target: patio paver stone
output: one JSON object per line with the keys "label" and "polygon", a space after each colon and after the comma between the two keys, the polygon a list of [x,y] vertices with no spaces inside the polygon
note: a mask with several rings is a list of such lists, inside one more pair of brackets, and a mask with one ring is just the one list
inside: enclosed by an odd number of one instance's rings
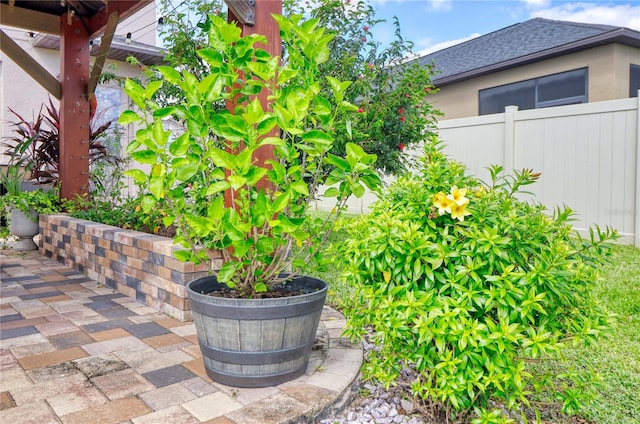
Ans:
{"label": "patio paver stone", "polygon": [[253,389],[228,387],[213,381],[206,374],[193,322],[181,322],[108,288],[77,271],[35,252],[17,252],[0,250],[0,369],[1,373],[0,422],[28,424],[143,424],[172,423],[191,424],[312,423],[322,411],[332,409],[353,394],[351,387],[358,376],[362,358],[362,348],[340,338],[345,318],[333,309],[325,307],[316,342],[323,348],[313,352],[306,374],[295,380],[277,386]]}

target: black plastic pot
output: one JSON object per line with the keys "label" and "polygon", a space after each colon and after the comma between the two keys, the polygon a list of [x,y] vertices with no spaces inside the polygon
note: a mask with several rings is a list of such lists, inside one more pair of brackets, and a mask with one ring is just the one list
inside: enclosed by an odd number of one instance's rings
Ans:
{"label": "black plastic pot", "polygon": [[285,285],[290,290],[299,290],[306,294],[285,297],[262,299],[231,299],[208,294],[227,287],[218,283],[213,275],[189,282],[187,289],[206,372],[216,382],[237,387],[263,387],[277,385],[296,378],[305,373],[326,297],[327,283],[318,279],[305,276],[296,278]]}

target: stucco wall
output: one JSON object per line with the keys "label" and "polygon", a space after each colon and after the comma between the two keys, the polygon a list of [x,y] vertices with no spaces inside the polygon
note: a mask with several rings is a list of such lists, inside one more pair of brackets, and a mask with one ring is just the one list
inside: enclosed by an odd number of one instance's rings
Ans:
{"label": "stucco wall", "polygon": [[[8,57],[0,53],[0,61],[2,65],[2,73],[0,83],[0,95],[2,99],[2,109],[0,113],[0,136],[2,140],[10,136],[13,130],[7,121],[15,121],[15,116],[9,112],[8,108],[11,108],[26,119],[31,120],[37,115],[41,104],[47,101],[48,95],[47,91],[38,84]],[[59,55],[57,51],[35,48],[27,42],[27,32],[4,28],[3,30],[29,54],[54,76],[59,77]],[[6,163],[7,159],[4,155],[4,148],[0,145],[0,163]]]}
{"label": "stucco wall", "polygon": [[156,9],[156,5],[154,1],[124,21],[118,24],[115,34],[124,37],[128,32],[132,32],[132,39],[138,42],[150,45],[157,45],[156,35],[157,33],[156,26],[157,22]]}
{"label": "stucco wall", "polygon": [[478,102],[478,90],[585,67],[589,68],[588,81],[588,96],[589,102],[594,102],[624,98],[628,98],[629,88],[629,64],[640,64],[640,49],[634,48],[618,44],[610,44],[588,50],[538,62],[532,64],[487,75],[442,87],[439,92],[429,97],[428,101],[432,102],[434,106],[445,114],[444,119],[452,119],[473,116],[478,116],[479,107]]}

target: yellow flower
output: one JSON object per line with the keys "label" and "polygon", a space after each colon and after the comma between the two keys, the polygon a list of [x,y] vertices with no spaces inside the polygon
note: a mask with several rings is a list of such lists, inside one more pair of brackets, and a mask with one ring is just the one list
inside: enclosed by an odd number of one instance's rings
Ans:
{"label": "yellow flower", "polygon": [[446,213],[451,213],[451,206],[456,204],[449,200],[445,194],[440,192],[434,196],[433,203],[438,209],[438,214],[443,215]]}
{"label": "yellow flower", "polygon": [[468,189],[458,189],[456,185],[451,188],[450,194],[446,196],[450,201],[454,202],[457,206],[463,206],[469,203],[469,199],[465,197],[467,190]]}
{"label": "yellow flower", "polygon": [[461,221],[464,221],[464,217],[472,214],[471,213],[466,209],[466,205],[461,206],[457,206],[454,202],[451,208],[451,216],[453,219],[457,219]]}
{"label": "yellow flower", "polygon": [[474,195],[477,197],[482,197],[486,192],[486,190],[484,186],[480,186],[474,191]]}

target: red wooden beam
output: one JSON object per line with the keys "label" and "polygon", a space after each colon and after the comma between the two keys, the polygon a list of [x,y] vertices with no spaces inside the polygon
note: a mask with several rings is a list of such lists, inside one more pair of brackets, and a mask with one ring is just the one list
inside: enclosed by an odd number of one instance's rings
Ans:
{"label": "red wooden beam", "polygon": [[60,194],[62,198],[74,199],[76,195],[88,192],[90,120],[90,110],[87,93],[90,66],[89,35],[81,20],[77,18],[68,19],[68,14],[64,13],[60,18],[60,33],[61,37],[60,54],[61,86],[59,144],[59,168],[61,185]]}
{"label": "red wooden beam", "polygon": [[[278,26],[271,14],[282,14],[282,0],[255,0],[255,25],[246,24],[242,19],[234,15],[232,8],[229,8],[228,15],[229,22],[234,22],[242,29],[242,36],[253,34],[260,34],[266,36],[268,45],[261,47],[273,56],[281,56],[281,39]],[[262,165],[268,160],[274,159],[274,146],[269,145],[262,147],[256,151],[254,158],[257,164]],[[267,93],[263,92],[258,97],[264,109],[267,109]],[[278,136],[278,132],[276,128],[269,136]],[[227,205],[230,201],[230,193],[226,193]],[[267,187],[266,180],[265,183],[257,185],[263,188]]]}

